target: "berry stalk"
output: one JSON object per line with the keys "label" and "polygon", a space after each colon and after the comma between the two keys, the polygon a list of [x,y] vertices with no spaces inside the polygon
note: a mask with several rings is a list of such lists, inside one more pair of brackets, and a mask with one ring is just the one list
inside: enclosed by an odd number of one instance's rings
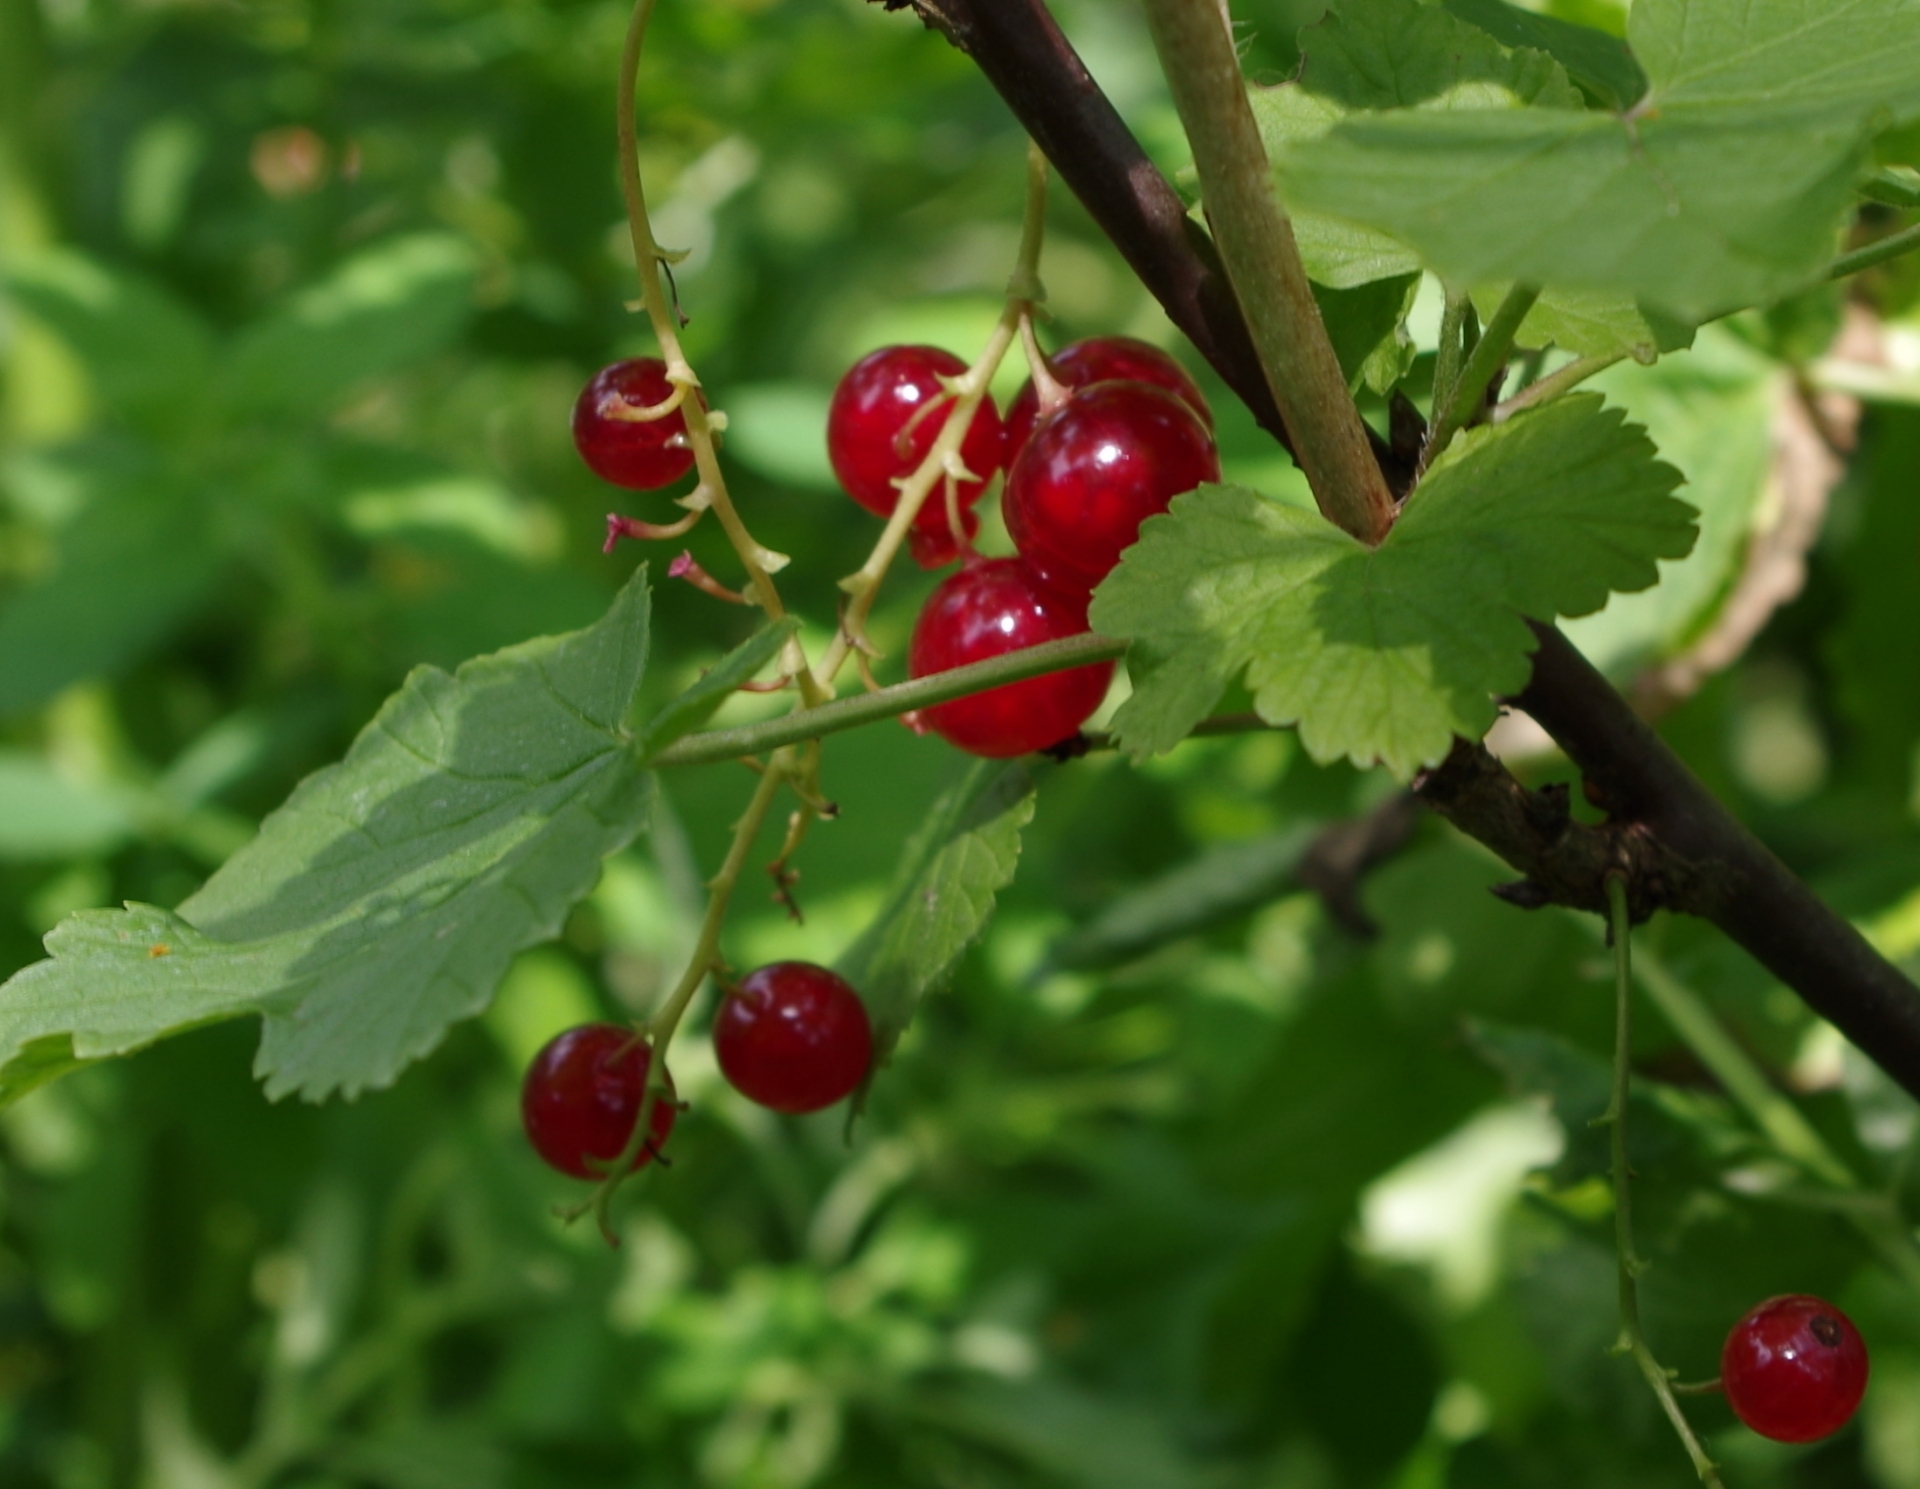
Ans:
{"label": "berry stalk", "polygon": [[1621,1328],[1617,1351],[1631,1355],[1681,1439],[1702,1483],[1713,1489],[1723,1489],[1716,1467],[1692,1430],[1675,1396],[1670,1373],[1658,1363],[1644,1335],[1639,1312],[1637,1278],[1646,1266],[1634,1250],[1631,1203],[1631,1177],[1627,1147],[1632,1021],[1631,919],[1624,875],[1612,874],[1606,881],[1615,964],[1616,1040],[1611,1099],[1601,1121],[1609,1127]]}
{"label": "berry stalk", "polygon": [[899,499],[871,553],[859,569],[839,582],[851,597],[837,635],[813,669],[810,679],[815,688],[828,695],[842,665],[864,642],[865,626],[883,580],[929,494],[952,473],[962,443],[1002,359],[1044,295],[1037,268],[1044,234],[1048,172],[1044,155],[1030,142],[1021,239],[1016,264],[1008,283],[1006,304],[984,349],[954,385],[955,400],[931,448],[901,489]]}

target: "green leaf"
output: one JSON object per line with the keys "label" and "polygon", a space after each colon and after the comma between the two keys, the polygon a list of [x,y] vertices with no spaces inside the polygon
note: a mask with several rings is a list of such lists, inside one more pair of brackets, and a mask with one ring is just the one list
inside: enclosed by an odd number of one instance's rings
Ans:
{"label": "green leaf", "polygon": [[1643,96],[1647,88],[1646,74],[1624,42],[1594,28],[1523,10],[1503,0],[1444,0],[1447,11],[1476,26],[1506,46],[1532,48],[1551,55],[1573,79],[1606,108],[1624,110]]}
{"label": "green leaf", "polygon": [[1141,539],[1096,594],[1091,619],[1101,633],[1129,639],[1133,693],[1113,719],[1122,746],[1137,757],[1166,750],[1186,736],[1243,670],[1261,716],[1274,724],[1296,724],[1312,758],[1384,764],[1401,780],[1444,757],[1454,735],[1477,739],[1494,720],[1493,696],[1523,687],[1534,641],[1523,619],[1581,615],[1600,608],[1610,591],[1643,589],[1657,580],[1656,559],[1683,557],[1693,543],[1692,509],[1671,496],[1679,474],[1657,460],[1650,441],[1595,395],[1575,395],[1492,428],[1474,430],[1435,464],[1384,543],[1370,550],[1313,513],[1281,506],[1239,487],[1203,487],[1143,526]]}
{"label": "green leaf", "polygon": [[[1318,138],[1290,143],[1283,132],[1268,133],[1284,194],[1295,211],[1325,214],[1399,241],[1450,283],[1523,282],[1613,289],[1696,323],[1735,306],[1769,301],[1815,278],[1830,258],[1875,132],[1920,114],[1920,0],[1643,0],[1631,12],[1628,36],[1650,79],[1649,95],[1628,115],[1480,106],[1440,113],[1405,108],[1344,120]],[[1344,71],[1389,70],[1400,56],[1392,36],[1350,25],[1339,47],[1332,89],[1318,83],[1310,55],[1299,86],[1347,103]],[[1353,0],[1347,13],[1390,13],[1410,0]]]}
{"label": "green leaf", "polygon": [[455,338],[471,315],[475,255],[465,240],[441,233],[424,233],[391,240],[364,251],[340,265],[324,280],[297,293],[266,318],[251,325],[232,346],[222,373],[228,401],[244,413],[283,412],[306,422],[365,380],[434,355]]}
{"label": "green leaf", "polygon": [[149,281],[102,264],[71,250],[53,250],[31,257],[13,269],[4,282],[8,296],[54,330],[83,361],[96,391],[114,409],[144,426],[158,426],[181,417],[201,396],[212,343],[206,325],[168,292]]}
{"label": "green leaf", "polygon": [[934,803],[923,826],[907,844],[884,910],[840,960],[837,970],[862,993],[874,1026],[876,1066],[892,1051],[922,998],[944,985],[962,953],[987,925],[998,891],[1011,881],[1018,862],[1021,832],[1034,812],[1033,779],[1024,765],[980,761]]}
{"label": "green leaf", "polygon": [[1097,916],[1053,943],[1046,957],[1046,970],[1087,971],[1123,965],[1171,942],[1198,933],[1259,907],[1289,887],[1319,828],[1314,823],[1244,842],[1223,844],[1112,901]]}
{"label": "green leaf", "polygon": [[[1546,287],[1522,323],[1515,342],[1524,347],[1555,346],[1580,356],[1628,355],[1640,364],[1652,364],[1660,354],[1689,347],[1695,336],[1693,327],[1640,304],[1617,290],[1561,285]],[[1472,295],[1484,321],[1490,318],[1512,286],[1477,286]]]}
{"label": "green leaf", "polygon": [[1688,501],[1699,511],[1699,539],[1686,559],[1663,567],[1660,585],[1638,593],[1615,595],[1600,613],[1569,623],[1565,632],[1594,664],[1605,669],[1638,664],[1680,651],[1709,623],[1745,561],[1750,542],[1766,511],[1772,478],[1774,405],[1784,376],[1778,364],[1758,354],[1722,327],[1705,327],[1693,356],[1663,360],[1653,368],[1621,367],[1602,375],[1593,386],[1645,427],[1664,457],[1683,473]]}
{"label": "green leaf", "polygon": [[706,672],[692,688],[664,706],[642,732],[640,753],[647,759],[707,722],[720,707],[778,653],[798,628],[798,620],[788,616],[763,628]]}
{"label": "green leaf", "polygon": [[122,1054],[189,1027],[253,1012],[264,1020],[256,1069],[274,1098],[294,1090],[311,1099],[384,1085],[437,1044],[449,1023],[482,1010],[516,951],[557,933],[569,908],[593,886],[601,858],[627,844],[645,823],[652,794],[621,726],[646,664],[648,595],[642,570],[597,624],[566,636],[536,639],[463,665],[455,675],[418,668],[357,739],[344,760],[308,778],[241,851],[175,913],[142,905],[73,915],[46,938],[52,958],[29,967],[0,988],[0,1082],[31,1042],[65,1034],[82,1060]]}

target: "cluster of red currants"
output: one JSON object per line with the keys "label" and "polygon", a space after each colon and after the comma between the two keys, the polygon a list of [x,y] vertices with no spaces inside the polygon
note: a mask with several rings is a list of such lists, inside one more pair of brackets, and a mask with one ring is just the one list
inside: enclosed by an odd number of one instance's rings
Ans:
{"label": "cluster of red currants", "polygon": [[[748,1099],[783,1114],[803,1114],[821,1110],[849,1096],[866,1077],[872,1058],[872,1031],[865,1007],[853,988],[833,971],[810,963],[793,961],[765,965],[726,989],[712,1033],[722,1076]],[[522,1122],[535,1150],[551,1166],[576,1178],[604,1178],[631,1141],[644,1097],[652,1050],[634,1029],[612,1024],[588,1024],[566,1030],[543,1047],[529,1067],[522,1086]],[[650,1116],[647,1139],[632,1159],[632,1170],[659,1156],[679,1111],[670,1080]]]}
{"label": "cluster of red currants", "polygon": [[[1131,338],[1105,337],[1076,342],[1049,359],[1054,401],[1043,407],[1043,393],[1029,380],[1002,418],[990,399],[982,400],[959,443],[959,467],[929,493],[908,534],[913,557],[929,569],[965,556],[963,567],[934,590],[919,616],[909,650],[909,673],[923,677],[1086,631],[1090,593],[1118,561],[1146,518],[1166,509],[1173,497],[1220,476],[1209,408],[1191,377],[1165,352]],[[936,347],[905,345],[879,349],[857,362],[840,382],[829,410],[826,442],[835,473],[852,499],[879,516],[891,515],[903,484],[928,455],[953,404],[949,383],[967,370],[960,358]],[[1104,699],[1112,664],[1100,663],[1014,683],[925,709],[921,723],[966,752],[1009,758],[1061,743],[1073,736]],[[1004,468],[1003,514],[1019,556],[982,559],[970,547],[979,522],[973,510],[992,477]]]}

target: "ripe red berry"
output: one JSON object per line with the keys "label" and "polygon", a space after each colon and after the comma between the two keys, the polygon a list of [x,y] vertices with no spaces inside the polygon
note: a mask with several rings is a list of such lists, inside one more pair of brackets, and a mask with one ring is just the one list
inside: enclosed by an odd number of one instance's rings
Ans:
{"label": "ripe red berry", "polygon": [[831,970],[805,961],[771,963],[754,971],[727,992],[715,1020],[713,1035],[719,1069],[732,1086],[752,1101],[781,1113],[796,1114],[815,1112],[848,1097],[866,1075],[872,1059],[872,1032],[865,1007],[851,986]]}
{"label": "ripe red berry", "polygon": [[1744,1316],[1729,1333],[1722,1353],[1721,1384],[1734,1411],[1752,1430],[1775,1441],[1808,1443],[1836,1432],[1851,1419],[1864,1393],[1868,1372],[1867,1348],[1852,1322],[1829,1302],[1807,1295],[1787,1295],[1766,1300]]}
{"label": "ripe red berry", "polygon": [[[535,1150],[551,1167],[579,1178],[600,1178],[602,1173],[589,1165],[588,1158],[610,1162],[619,1156],[633,1132],[643,1097],[651,1053],[632,1029],[610,1024],[589,1024],[564,1031],[542,1048],[529,1067],[522,1087],[522,1122]],[[667,1094],[657,1101],[649,1122],[649,1137],[632,1164],[636,1170],[658,1155],[678,1115],[669,1077]]]}
{"label": "ripe red berry", "polygon": [[1146,518],[1166,509],[1173,497],[1220,477],[1218,456],[1207,428],[1184,402],[1160,388],[1136,382],[1106,382],[1082,390],[1037,423],[1009,473],[1003,498],[1004,517],[1017,548],[1041,580],[1063,592],[1085,597],[1112,570]]}
{"label": "ripe red berry", "polygon": [[[1106,381],[1137,381],[1161,387],[1189,405],[1209,430],[1213,427],[1213,415],[1198,385],[1171,355],[1146,342],[1123,336],[1104,336],[1070,343],[1047,359],[1052,376],[1071,390]],[[1030,379],[1011,402],[1006,414],[1006,456],[1009,466],[1025,443],[1039,415],[1039,393]]]}
{"label": "ripe red berry", "polygon": [[[965,373],[968,365],[952,353],[930,346],[906,345],[882,348],[861,359],[842,377],[829,408],[826,442],[832,466],[842,486],[859,505],[882,517],[892,515],[900,495],[894,481],[912,475],[936,440],[953,403],[939,379]],[[958,482],[956,496],[963,514],[977,502],[987,482],[1003,465],[1004,436],[1000,415],[990,399],[983,399],[965,433],[959,452],[962,463],[976,479]],[[929,569],[952,561],[961,551],[948,518],[944,482],[930,491],[910,530],[915,559]]]}
{"label": "ripe red berry", "polygon": [[[927,600],[916,623],[909,649],[909,673],[918,678],[1086,631],[1085,602],[1046,589],[1020,558],[975,559],[942,583]],[[1057,744],[1073,736],[1103,700],[1112,675],[1112,663],[1102,662],[1012,683],[921,710],[922,723],[960,749],[989,758],[1010,758]]]}
{"label": "ripe red berry", "polygon": [[670,484],[691,469],[696,458],[687,440],[685,421],[680,409],[658,419],[640,422],[613,417],[611,412],[623,403],[633,408],[655,407],[669,398],[673,390],[663,362],[656,358],[632,358],[612,364],[596,374],[576,400],[571,425],[574,444],[585,463],[603,479],[631,490],[653,490]]}

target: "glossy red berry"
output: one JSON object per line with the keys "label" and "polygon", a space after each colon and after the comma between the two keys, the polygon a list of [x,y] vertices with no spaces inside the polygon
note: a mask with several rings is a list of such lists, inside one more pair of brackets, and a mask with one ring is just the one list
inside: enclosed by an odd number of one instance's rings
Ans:
{"label": "glossy red berry", "polygon": [[656,358],[632,358],[612,364],[596,374],[576,400],[571,425],[574,444],[585,463],[604,480],[631,490],[653,490],[671,483],[690,471],[696,458],[687,440],[685,421],[680,409],[658,419],[640,422],[613,417],[613,411],[624,405],[635,409],[656,406],[668,399],[673,391],[664,363]]}
{"label": "glossy red berry", "polygon": [[[610,1162],[619,1156],[633,1132],[644,1092],[651,1053],[630,1028],[609,1024],[589,1024],[562,1032],[541,1049],[529,1067],[522,1086],[522,1122],[535,1150],[552,1167],[579,1178],[600,1178],[603,1173],[588,1164],[590,1158]],[[636,1170],[658,1155],[678,1115],[669,1077],[668,1095],[657,1102],[648,1125],[650,1136],[632,1164]]]}
{"label": "glossy red berry", "polygon": [[1165,390],[1142,383],[1106,382],[1083,389],[1037,423],[1009,473],[1003,500],[1005,520],[1017,548],[1042,581],[1064,592],[1085,597],[1112,570],[1146,518],[1166,510],[1173,497],[1220,477],[1218,457],[1210,434],[1188,405]]}
{"label": "glossy red berry", "polygon": [[1847,1316],[1828,1302],[1812,1296],[1790,1295],[1772,1298],[1747,1313],[1729,1332],[1722,1354],[1721,1384],[1734,1411],[1752,1430],[1775,1441],[1808,1443],[1836,1432],[1851,1419],[1863,1395],[1868,1375],[1868,1356],[1863,1340]]}
{"label": "glossy red berry", "polygon": [[851,985],[831,970],[805,961],[771,963],[754,971],[727,992],[715,1020],[713,1036],[718,1065],[728,1082],[752,1101],[781,1113],[802,1114],[820,1110],[851,1095],[866,1075],[872,1059],[872,1032],[866,1009]]}
{"label": "glossy red berry", "polygon": [[[1020,558],[975,559],[942,583],[927,600],[916,623],[909,649],[909,673],[918,678],[1086,631],[1085,603],[1045,588]],[[1112,675],[1112,663],[1102,662],[1009,684],[921,710],[921,724],[966,752],[992,758],[1010,758],[1054,745],[1072,737],[1103,700]]]}
{"label": "glossy red berry", "polygon": [[[904,345],[882,348],[861,359],[843,377],[830,404],[827,427],[828,454],[840,484],[859,505],[884,518],[894,512],[900,492],[894,481],[911,476],[939,435],[952,402],[939,379],[963,374],[968,366],[954,354],[931,346]],[[964,435],[958,454],[973,479],[957,482],[956,498],[963,513],[977,502],[987,482],[1003,465],[1004,434],[1000,415],[990,399],[983,399]],[[952,562],[961,548],[952,532],[943,482],[930,491],[910,530],[913,555],[925,568]]]}
{"label": "glossy red berry", "polygon": [[[1161,387],[1188,404],[1209,430],[1213,427],[1213,415],[1199,386],[1172,356],[1147,342],[1125,336],[1104,336],[1069,343],[1046,360],[1054,378],[1071,390],[1106,381],[1137,381]],[[1005,417],[1007,461],[1010,465],[1029,436],[1039,416],[1039,393],[1031,380],[1025,384],[1009,406]]]}

